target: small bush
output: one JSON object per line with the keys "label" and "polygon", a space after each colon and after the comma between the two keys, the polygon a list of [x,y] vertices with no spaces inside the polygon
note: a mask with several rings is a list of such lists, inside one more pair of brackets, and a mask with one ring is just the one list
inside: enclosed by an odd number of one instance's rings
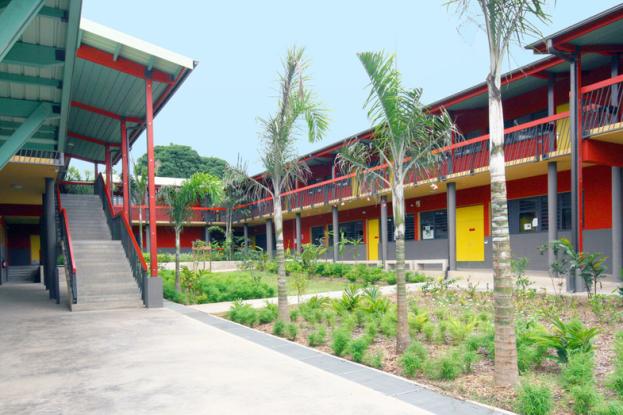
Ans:
{"label": "small bush", "polygon": [[515,410],[522,415],[546,415],[550,414],[553,405],[552,394],[550,390],[547,386],[537,385],[525,382],[519,388],[515,404]]}
{"label": "small bush", "polygon": [[592,410],[591,415],[623,415],[623,404],[618,401],[611,401],[606,403],[602,403],[598,405]]}
{"label": "small bush", "polygon": [[278,310],[276,304],[266,304],[265,308],[261,309],[258,314],[258,319],[260,324],[267,324],[272,322],[276,320],[278,314]]}
{"label": "small bush", "polygon": [[594,365],[593,357],[592,353],[573,353],[568,356],[568,361],[561,372],[561,384],[566,390],[570,390],[574,387],[594,383],[593,369]]}
{"label": "small bush", "polygon": [[373,354],[372,354],[368,352],[364,355],[363,362],[365,365],[378,369],[382,369],[383,365],[384,356],[383,352],[380,350]]}
{"label": "small bush", "polygon": [[543,329],[531,335],[531,341],[536,344],[546,348],[556,349],[559,362],[566,363],[569,353],[578,352],[590,352],[592,349],[592,344],[595,337],[598,333],[598,328],[593,328],[585,327],[580,320],[574,319],[566,323],[561,320],[557,317],[553,317],[551,322],[553,326],[551,332]]}
{"label": "small bush", "polygon": [[239,300],[234,302],[228,313],[228,317],[233,321],[251,327],[257,324],[258,318],[258,313],[250,304],[245,304]]}
{"label": "small bush", "polygon": [[428,322],[422,325],[422,334],[423,332],[425,338],[428,342],[432,342],[434,338],[435,329],[435,325],[430,322]]}
{"label": "small bush", "polygon": [[382,317],[380,324],[380,330],[383,335],[389,338],[393,338],[396,337],[397,329],[397,315],[393,312],[388,312]]}
{"label": "small bush", "polygon": [[419,371],[423,369],[425,362],[428,357],[428,353],[422,344],[418,342],[412,342],[410,346],[405,351],[399,360],[399,363],[405,376],[410,377],[414,377]]}
{"label": "small bush", "polygon": [[345,352],[348,347],[351,340],[351,333],[344,328],[339,328],[333,332],[332,336],[332,340],[331,347],[334,354],[338,356],[342,356]]}
{"label": "small bush", "polygon": [[358,363],[361,363],[369,345],[368,339],[364,337],[361,337],[352,341],[351,341],[349,346],[350,354],[353,360]]}
{"label": "small bush", "polygon": [[316,347],[322,345],[326,342],[326,333],[325,328],[321,326],[314,331],[309,334],[308,337],[308,342],[309,346],[314,347]]}
{"label": "small bush", "polygon": [[273,329],[272,331],[274,335],[281,337],[283,337],[285,332],[285,324],[282,320],[278,320],[274,322]]}
{"label": "small bush", "polygon": [[611,390],[618,394],[619,397],[623,397],[623,368],[616,368],[612,374],[608,376],[607,385]]}
{"label": "small bush", "polygon": [[542,364],[542,363],[548,355],[547,348],[539,345],[531,345],[524,343],[518,343],[517,348],[518,360],[518,364],[519,372],[522,374]]}
{"label": "small bush", "polygon": [[456,359],[456,355],[453,353],[448,353],[434,360],[430,360],[424,367],[424,372],[427,377],[433,380],[446,380],[448,381],[456,379],[462,371],[461,362]]}
{"label": "small bush", "polygon": [[288,323],[290,324],[287,324],[285,329],[286,331],[286,336],[288,340],[294,341],[296,338],[298,332],[298,328],[296,324],[292,323]]}
{"label": "small bush", "polygon": [[593,384],[584,384],[580,386],[574,386],[571,390],[571,395],[573,399],[573,410],[575,415],[588,415],[592,413],[592,409],[599,403],[599,396]]}
{"label": "small bush", "polygon": [[462,371],[465,373],[471,373],[473,369],[473,365],[479,360],[479,356],[475,351],[469,350],[467,348],[463,348],[457,352],[456,358],[462,363]]}

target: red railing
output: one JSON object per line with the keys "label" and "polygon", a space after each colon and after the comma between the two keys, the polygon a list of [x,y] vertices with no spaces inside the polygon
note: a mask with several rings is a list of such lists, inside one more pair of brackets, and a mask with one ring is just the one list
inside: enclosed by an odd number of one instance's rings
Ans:
{"label": "red railing", "polygon": [[623,127],[620,123],[623,121],[623,114],[621,110],[623,103],[623,75],[619,75],[611,78],[582,87],[580,90],[582,98],[582,133],[585,138],[592,135],[601,134],[620,129]]}
{"label": "red railing", "polygon": [[77,304],[77,292],[76,269],[75,259],[74,257],[72,240],[69,226],[69,222],[65,208],[63,208],[61,199],[60,186],[56,186],[56,190],[57,206],[59,215],[61,239],[62,239],[65,257],[65,268],[66,276],[68,280],[72,299],[72,303]]}
{"label": "red railing", "polygon": [[[215,223],[224,221],[225,208],[215,207],[203,207],[197,206],[191,208],[192,212],[191,216],[189,220],[195,222]],[[144,205],[131,205],[131,216],[133,220],[137,220],[139,217],[139,210],[141,210],[143,220],[147,219],[148,206]],[[169,210],[168,206],[158,205],[160,206],[156,206],[156,216],[159,221],[170,222]],[[114,205],[114,210],[116,214],[122,211],[123,207],[122,205]]]}
{"label": "red railing", "polygon": [[[519,163],[566,154],[570,150],[569,112],[564,112],[505,129],[505,158],[507,163]],[[456,135],[457,142],[451,145],[434,151],[437,161],[427,168],[411,171],[406,183],[417,183],[434,178],[444,179],[456,174],[471,173],[479,169],[489,167],[489,134],[470,139],[464,139],[461,134]],[[375,187],[367,188],[356,181],[354,173],[283,193],[282,198],[282,208],[286,211],[315,205],[335,203],[350,197],[375,193],[383,189]],[[234,214],[234,220],[238,220],[273,214],[272,198],[268,197],[257,201],[238,206]],[[385,165],[373,167],[374,170],[386,169]]]}

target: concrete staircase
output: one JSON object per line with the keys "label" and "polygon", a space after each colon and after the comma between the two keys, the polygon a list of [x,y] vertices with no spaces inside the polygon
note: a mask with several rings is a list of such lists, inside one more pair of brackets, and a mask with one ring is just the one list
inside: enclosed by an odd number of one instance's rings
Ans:
{"label": "concrete staircase", "polygon": [[85,195],[61,194],[62,205],[66,209],[72,241],[77,277],[77,304],[72,304],[72,310],[77,311],[129,308],[142,308],[143,304],[139,289],[133,276],[131,268],[120,241],[112,240],[110,232],[99,196],[95,195]]}
{"label": "concrete staircase", "polygon": [[31,283],[35,282],[38,278],[39,270],[39,265],[25,265],[21,266],[9,266],[7,274],[7,282],[14,283]]}

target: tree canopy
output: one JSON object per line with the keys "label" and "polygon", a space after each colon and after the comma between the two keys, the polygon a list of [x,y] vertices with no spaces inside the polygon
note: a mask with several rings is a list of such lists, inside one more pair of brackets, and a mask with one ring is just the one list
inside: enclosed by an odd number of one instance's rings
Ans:
{"label": "tree canopy", "polygon": [[[195,173],[202,172],[208,173],[219,178],[222,178],[227,165],[226,161],[216,157],[204,157],[199,155],[196,150],[189,146],[176,144],[172,143],[166,146],[157,146],[154,148],[156,164],[156,175],[162,177],[189,178]],[[146,166],[147,160],[145,153],[137,161],[137,166]]]}

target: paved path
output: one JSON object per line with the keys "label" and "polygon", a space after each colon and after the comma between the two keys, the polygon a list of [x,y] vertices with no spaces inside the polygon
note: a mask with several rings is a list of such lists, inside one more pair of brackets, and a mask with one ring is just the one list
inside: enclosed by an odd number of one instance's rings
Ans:
{"label": "paved path", "polygon": [[[71,313],[64,307],[52,303],[39,284],[0,285],[0,414],[289,414],[430,414],[414,401],[418,396],[411,394],[413,386],[406,390],[397,389],[393,382],[369,387],[351,380],[357,375],[343,376],[322,368],[322,360],[307,363],[295,357],[297,350],[310,350],[287,342],[293,348],[288,354],[258,344],[257,340],[216,324],[206,324],[203,318],[221,320],[181,305],[172,308]],[[442,402],[445,398],[433,393],[434,401]],[[389,397],[387,393],[402,393],[402,398]],[[243,328],[245,333],[260,333]],[[274,339],[265,334],[261,339]]]}

